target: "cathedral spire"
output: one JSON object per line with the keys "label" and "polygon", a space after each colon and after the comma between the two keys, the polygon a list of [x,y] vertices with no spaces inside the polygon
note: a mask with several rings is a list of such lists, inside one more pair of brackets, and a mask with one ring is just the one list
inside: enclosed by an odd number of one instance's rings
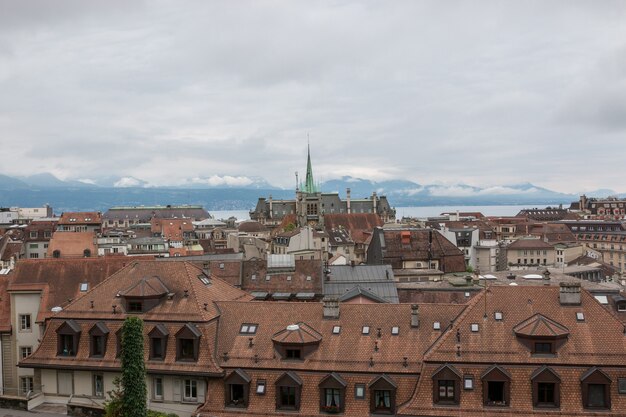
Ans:
{"label": "cathedral spire", "polygon": [[307,154],[307,167],[306,178],[303,191],[306,193],[313,194],[318,192],[316,185],[315,185],[313,177],[311,160],[310,153],[310,145],[308,145]]}

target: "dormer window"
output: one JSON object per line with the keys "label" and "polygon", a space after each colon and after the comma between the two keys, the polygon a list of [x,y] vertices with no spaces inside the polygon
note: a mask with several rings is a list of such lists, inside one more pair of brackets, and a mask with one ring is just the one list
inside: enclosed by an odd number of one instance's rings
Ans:
{"label": "dormer window", "polygon": [[81,332],[80,324],[73,320],[66,320],[57,330],[57,355],[62,356],[76,356]]}
{"label": "dormer window", "polygon": [[119,292],[119,296],[123,298],[124,302],[124,306],[127,313],[144,313],[148,311],[159,304],[164,297],[170,292],[160,279],[156,276],[143,278],[127,289]]}
{"label": "dormer window", "polygon": [[167,341],[169,334],[169,332],[166,327],[162,324],[157,324],[148,334],[150,341],[149,360],[164,360],[166,352],[167,345]]}
{"label": "dormer window", "polygon": [[555,355],[558,349],[566,342],[569,335],[569,330],[564,326],[540,314],[536,314],[517,325],[513,329],[519,341],[527,347],[533,355]]}
{"label": "dormer window", "polygon": [[102,322],[98,322],[91,328],[89,332],[90,336],[90,357],[103,357],[106,352],[106,348],[109,331],[106,325]]}
{"label": "dormer window", "polygon": [[132,301],[129,300],[127,303],[127,311],[130,313],[139,313],[143,312],[143,302],[138,300]]}
{"label": "dormer window", "polygon": [[304,323],[300,323],[287,326],[284,330],[275,334],[272,338],[275,347],[283,359],[288,360],[303,360],[311,353],[316,350],[322,338],[321,334],[306,324]]}
{"label": "dormer window", "polygon": [[199,344],[202,334],[199,330],[196,325],[189,323],[176,333],[177,353],[177,361],[197,361],[199,349]]}

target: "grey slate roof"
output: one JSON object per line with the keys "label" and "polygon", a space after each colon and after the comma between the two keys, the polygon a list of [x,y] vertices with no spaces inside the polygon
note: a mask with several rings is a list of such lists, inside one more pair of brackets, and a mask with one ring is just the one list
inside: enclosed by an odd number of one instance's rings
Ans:
{"label": "grey slate roof", "polygon": [[378,297],[386,302],[393,303],[399,303],[399,300],[394,277],[393,272],[390,265],[356,265],[354,266],[329,266],[330,273],[325,279],[323,284],[325,296],[341,297],[351,291],[358,291],[357,287],[367,291]]}

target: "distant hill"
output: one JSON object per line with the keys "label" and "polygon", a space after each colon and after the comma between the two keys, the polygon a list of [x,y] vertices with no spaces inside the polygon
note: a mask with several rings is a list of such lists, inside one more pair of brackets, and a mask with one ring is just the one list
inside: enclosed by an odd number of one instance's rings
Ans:
{"label": "distant hill", "polygon": [[[215,176],[188,179],[179,187],[156,187],[138,178],[113,176],[98,179],[60,180],[48,172],[21,178],[0,175],[0,206],[38,206],[49,203],[57,213],[73,210],[103,210],[116,205],[200,204],[209,210],[240,210],[253,208],[259,197],[267,197],[271,194],[276,199],[294,199],[294,190],[286,190],[273,186],[262,178],[242,176]],[[367,179],[348,177],[325,181],[320,186],[323,193],[337,192],[345,199],[346,189],[350,187],[352,198],[367,198],[375,191],[380,195],[385,195],[392,206],[479,205],[527,205],[536,207],[561,203],[568,206],[570,202],[578,200],[578,195],[561,193],[526,183],[488,187],[478,187],[465,184],[431,184],[425,185],[405,180],[372,181]]]}

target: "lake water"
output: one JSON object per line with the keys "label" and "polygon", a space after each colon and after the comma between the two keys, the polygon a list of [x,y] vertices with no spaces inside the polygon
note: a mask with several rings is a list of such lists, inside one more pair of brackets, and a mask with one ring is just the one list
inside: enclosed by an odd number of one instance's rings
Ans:
{"label": "lake water", "polygon": [[[408,217],[430,217],[437,216],[444,212],[456,212],[457,210],[461,212],[480,212],[487,216],[515,216],[520,210],[529,208],[550,206],[554,207],[558,207],[558,203],[555,204],[539,205],[511,205],[477,206],[435,206],[413,207],[396,207],[396,218],[400,219],[405,216]],[[249,211],[245,210],[226,210],[222,211],[211,211],[210,213],[217,219],[226,219],[233,216],[240,220],[249,220]]]}

